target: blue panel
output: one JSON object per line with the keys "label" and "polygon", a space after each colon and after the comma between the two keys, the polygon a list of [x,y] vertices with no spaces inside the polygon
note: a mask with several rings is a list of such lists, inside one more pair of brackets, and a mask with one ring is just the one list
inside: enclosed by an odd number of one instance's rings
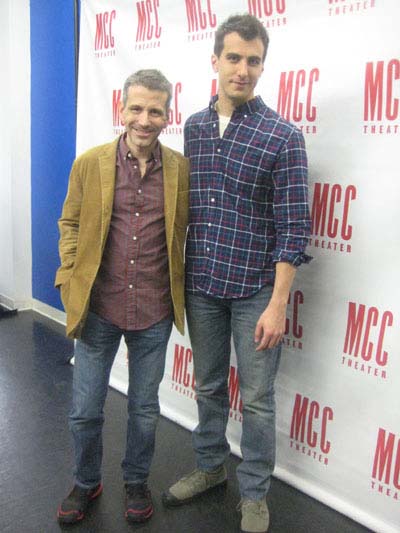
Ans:
{"label": "blue panel", "polygon": [[59,263],[57,246],[58,242],[57,220],[60,214],[67,187],[68,177],[72,162],[75,156],[76,131],[75,78],[74,0],[47,2],[40,0],[30,0],[31,28],[31,135],[32,217],[32,285],[33,297],[49,305],[62,309],[58,293],[53,287],[55,272]]}

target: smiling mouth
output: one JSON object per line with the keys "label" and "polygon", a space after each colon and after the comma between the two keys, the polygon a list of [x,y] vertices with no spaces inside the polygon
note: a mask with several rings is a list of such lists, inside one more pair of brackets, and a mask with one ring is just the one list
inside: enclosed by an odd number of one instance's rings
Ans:
{"label": "smiling mouth", "polygon": [[142,136],[148,136],[150,135],[155,132],[152,130],[139,130],[135,128],[133,128],[133,130],[137,135]]}
{"label": "smiling mouth", "polygon": [[237,81],[233,81],[232,83],[237,86],[241,88],[243,88],[247,86],[248,86],[248,82]]}

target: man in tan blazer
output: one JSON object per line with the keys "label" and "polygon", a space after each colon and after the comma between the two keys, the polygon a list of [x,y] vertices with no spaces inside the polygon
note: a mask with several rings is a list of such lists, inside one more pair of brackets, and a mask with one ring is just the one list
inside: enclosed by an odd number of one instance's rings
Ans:
{"label": "man in tan blazer", "polygon": [[63,523],[74,523],[84,518],[87,507],[102,491],[101,475],[103,410],[112,365],[123,335],[128,346],[129,362],[127,445],[122,467],[126,491],[126,517],[129,522],[143,522],[152,516],[153,507],[147,480],[154,451],[155,431],[159,413],[158,390],[164,371],[166,349],[173,322],[181,333],[184,327],[184,271],[183,254],[188,214],[188,161],[180,154],[161,145],[157,138],[167,123],[172,86],[158,70],[141,70],[130,76],[125,82],[120,110],[121,121],[125,126],[125,133],[113,142],[93,148],[76,159],[71,170],[68,191],[59,223],[60,235],[59,249],[61,265],[57,272],[55,284],[60,290],[67,317],[67,335],[76,339],[72,408],[69,419],[75,447],[75,486],[57,510],[58,520]]}

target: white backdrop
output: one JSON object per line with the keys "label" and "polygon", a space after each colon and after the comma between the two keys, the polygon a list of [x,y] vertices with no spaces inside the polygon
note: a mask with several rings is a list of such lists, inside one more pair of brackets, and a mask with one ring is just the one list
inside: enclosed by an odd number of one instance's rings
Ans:
{"label": "white backdrop", "polygon": [[[311,264],[300,268],[289,299],[287,325],[282,361],[277,383],[277,476],[378,532],[400,532],[400,411],[399,402],[400,344],[398,331],[400,307],[398,282],[400,226],[395,217],[400,197],[398,154],[400,150],[400,43],[398,29],[400,6],[399,0],[102,0],[82,0],[79,80],[77,153],[111,139],[122,131],[117,112],[123,82],[127,76],[140,68],[160,68],[175,86],[170,121],[160,140],[168,146],[181,150],[183,125],[189,114],[206,106],[217,85],[210,63],[215,29],[229,14],[249,12],[258,16],[269,30],[271,41],[264,72],[257,90],[267,104],[303,129],[308,149],[310,172],[310,205],[314,227],[307,252],[315,257]],[[163,414],[191,429],[197,418],[193,387],[192,355],[189,338],[174,331],[168,350],[166,373],[160,391]],[[240,454],[241,411],[235,361],[231,361],[231,415],[228,432],[233,452]],[[112,385],[127,392],[126,352],[121,348],[113,369]]]}

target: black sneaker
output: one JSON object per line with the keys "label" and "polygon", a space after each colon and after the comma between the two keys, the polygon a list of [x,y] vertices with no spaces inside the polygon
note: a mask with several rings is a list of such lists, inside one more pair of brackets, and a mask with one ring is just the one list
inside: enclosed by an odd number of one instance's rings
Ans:
{"label": "black sneaker", "polygon": [[153,513],[153,505],[150,491],[145,483],[141,484],[125,484],[126,494],[126,509],[125,516],[128,522],[133,523],[143,522],[149,519]]}
{"label": "black sneaker", "polygon": [[66,523],[70,524],[75,523],[83,519],[86,511],[90,503],[101,494],[103,487],[101,483],[92,489],[85,489],[77,485],[74,486],[70,494],[62,502],[57,511],[57,518],[60,523]]}

